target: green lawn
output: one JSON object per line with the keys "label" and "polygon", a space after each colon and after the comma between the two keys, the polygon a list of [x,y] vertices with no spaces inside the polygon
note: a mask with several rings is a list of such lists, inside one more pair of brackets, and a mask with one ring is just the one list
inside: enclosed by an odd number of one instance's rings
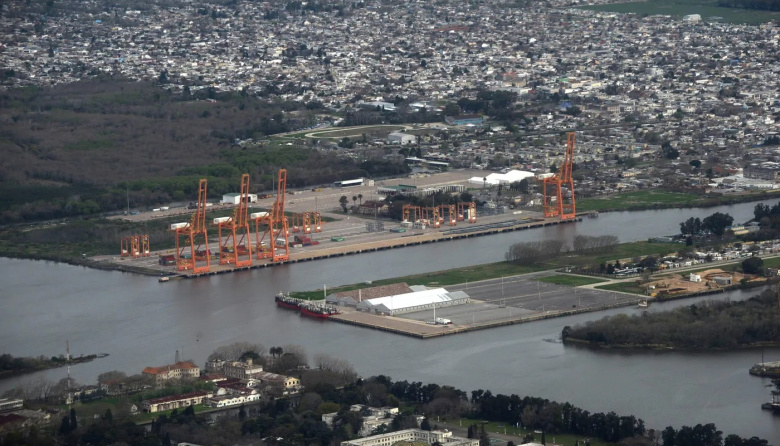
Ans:
{"label": "green lawn", "polygon": [[542,282],[574,287],[605,282],[608,280],[588,277],[561,274],[552,276],[543,277],[538,280]]}
{"label": "green lawn", "polygon": [[645,190],[639,191],[629,192],[597,198],[578,199],[576,204],[577,210],[582,212],[591,211],[599,211],[619,209],[640,208],[646,208],[658,205],[665,207],[672,205],[690,205],[699,204],[705,200],[694,194],[670,192],[659,190]]}
{"label": "green lawn", "polygon": [[704,22],[711,22],[715,21],[739,24],[758,24],[780,19],[780,13],[776,12],[718,7],[714,1],[700,0],[674,0],[670,1],[664,0],[652,0],[650,1],[606,4],[585,6],[581,9],[622,13],[633,13],[641,15],[669,15],[679,17],[690,14],[700,14]]}

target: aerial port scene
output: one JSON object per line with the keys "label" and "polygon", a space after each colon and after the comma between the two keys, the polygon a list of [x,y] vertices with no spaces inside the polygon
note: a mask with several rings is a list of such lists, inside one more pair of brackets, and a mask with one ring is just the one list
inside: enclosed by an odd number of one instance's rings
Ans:
{"label": "aerial port scene", "polygon": [[780,446],[780,0],[284,0],[0,0],[0,446],[220,446]]}

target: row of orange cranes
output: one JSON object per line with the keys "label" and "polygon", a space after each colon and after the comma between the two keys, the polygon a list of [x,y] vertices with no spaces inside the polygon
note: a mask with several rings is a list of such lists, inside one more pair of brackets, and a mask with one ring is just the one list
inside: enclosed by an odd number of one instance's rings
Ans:
{"label": "row of orange cranes", "polygon": [[[217,228],[219,240],[218,257],[220,265],[251,266],[254,259],[271,259],[274,263],[289,260],[288,223],[284,208],[287,174],[286,169],[280,169],[278,176],[278,194],[270,212],[258,212],[248,215],[249,193],[249,174],[242,175],[240,199],[231,216],[217,217],[212,222]],[[210,272],[212,254],[209,249],[206,213],[207,179],[200,179],[196,209],[189,222],[171,224],[171,230],[175,232],[176,244],[175,259],[178,271],[191,271],[196,274]],[[254,245],[250,226],[250,221],[254,222]]]}
{"label": "row of orange cranes", "polygon": [[466,220],[470,223],[476,223],[477,219],[476,208],[476,202],[458,202],[457,205],[451,204],[429,207],[424,207],[406,204],[402,208],[402,223],[419,223],[436,228],[440,227],[443,223],[447,222],[451,226],[456,226],[457,222]]}
{"label": "row of orange cranes", "polygon": [[305,212],[302,214],[294,214],[291,218],[292,222],[291,229],[293,233],[297,233],[301,232],[305,234],[317,233],[322,232],[322,226],[323,226],[321,214],[318,212]]}
{"label": "row of orange cranes", "polygon": [[120,257],[131,257],[136,258],[143,257],[147,257],[151,255],[149,237],[148,235],[132,235],[130,236],[121,237],[120,242]]}
{"label": "row of orange cranes", "polygon": [[572,175],[575,143],[575,133],[570,131],[567,135],[567,145],[563,164],[557,173],[542,179],[543,198],[543,204],[545,217],[558,217],[563,221],[576,219],[576,208],[573,179]]}

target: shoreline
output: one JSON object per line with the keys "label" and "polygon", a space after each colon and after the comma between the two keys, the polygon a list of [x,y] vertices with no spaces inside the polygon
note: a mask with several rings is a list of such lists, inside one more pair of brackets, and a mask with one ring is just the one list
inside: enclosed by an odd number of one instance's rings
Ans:
{"label": "shoreline", "polygon": [[[22,369],[17,371],[11,370],[0,372],[0,380],[13,378],[20,376],[73,365],[86,363],[109,356],[109,353],[101,353],[95,354],[73,358],[69,361],[55,362],[49,360],[49,363],[41,367],[33,369]],[[17,358],[20,359],[35,359],[33,358]]]}

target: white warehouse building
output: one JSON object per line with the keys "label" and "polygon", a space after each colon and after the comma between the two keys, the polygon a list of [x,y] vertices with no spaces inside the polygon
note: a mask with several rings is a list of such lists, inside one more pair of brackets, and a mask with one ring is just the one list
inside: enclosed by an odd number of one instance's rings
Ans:
{"label": "white warehouse building", "polygon": [[506,173],[492,173],[484,177],[473,177],[469,179],[469,184],[481,185],[496,186],[499,184],[510,184],[514,182],[518,182],[524,179],[531,179],[535,178],[535,174],[527,171],[512,170]]}
{"label": "white warehouse building", "polygon": [[[458,291],[450,292],[443,288],[430,289],[420,290],[409,293],[388,296],[364,300],[357,304],[357,310],[371,313],[392,315],[425,310],[429,309],[465,304],[470,303],[470,296],[462,291]],[[413,289],[417,287],[410,287]]]}
{"label": "white warehouse building", "polygon": [[412,144],[416,142],[416,137],[417,136],[401,132],[393,132],[388,135],[387,141],[391,144],[399,144],[403,145]]}

